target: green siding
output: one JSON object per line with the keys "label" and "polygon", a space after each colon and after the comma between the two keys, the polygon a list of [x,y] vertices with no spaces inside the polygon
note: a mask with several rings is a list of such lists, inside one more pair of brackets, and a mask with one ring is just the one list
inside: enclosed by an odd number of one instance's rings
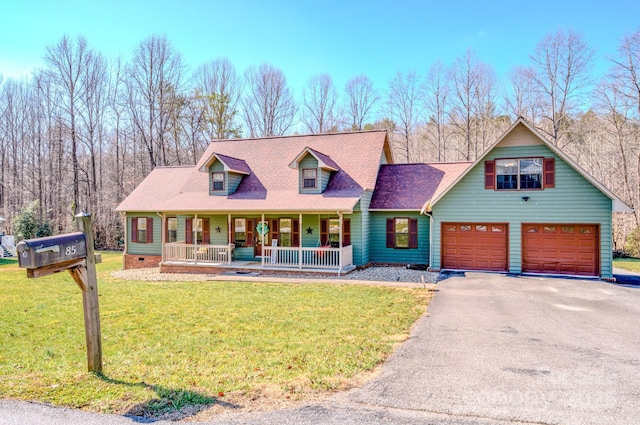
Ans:
{"label": "green siding", "polygon": [[[612,234],[611,219],[612,201],[549,149],[545,145],[533,146],[499,147],[494,149],[485,159],[520,157],[555,157],[555,188],[540,190],[518,191],[497,191],[484,189],[484,161],[478,164],[433,207],[433,268],[440,268],[441,222],[502,222],[509,223],[509,271],[513,273],[521,273],[521,223],[583,223],[598,224],[600,228],[600,258],[601,276],[609,278],[612,274]],[[530,198],[527,203],[522,199],[525,195]]]}
{"label": "green siding", "polygon": [[[370,214],[370,262],[375,263],[421,264],[429,264],[430,240],[429,242],[430,220],[428,216],[422,215],[418,212],[395,211],[372,211]],[[418,221],[418,249],[395,249],[386,247],[386,219],[400,217],[416,218]]]}
{"label": "green siding", "polygon": [[358,204],[362,213],[362,217],[360,230],[362,234],[360,244],[362,248],[361,256],[358,260],[358,265],[367,265],[370,261],[370,247],[372,238],[370,229],[371,223],[371,213],[369,209],[373,194],[373,190],[364,191]]}
{"label": "green siding", "polygon": [[227,172],[225,177],[227,180],[227,186],[228,194],[232,194],[236,191],[242,180],[243,176],[242,174],[230,172]]}
{"label": "green siding", "polygon": [[[126,213],[127,225],[127,254],[148,255],[162,255],[162,249],[161,217],[154,213]],[[132,219],[136,219],[140,217],[151,217],[153,220],[153,243],[139,243],[131,241],[132,229]]]}
{"label": "green siding", "polygon": [[[320,244],[320,217],[317,215],[303,215],[302,224],[301,243],[303,247],[318,247]],[[311,234],[307,234],[307,230],[305,230],[309,228],[313,229]]]}
{"label": "green siding", "polygon": [[350,219],[351,231],[351,241],[353,253],[353,264],[357,266],[365,265],[362,260],[363,256],[363,249],[364,245],[363,242],[365,238],[362,232],[362,212],[354,212],[353,214],[344,216],[345,219]]}

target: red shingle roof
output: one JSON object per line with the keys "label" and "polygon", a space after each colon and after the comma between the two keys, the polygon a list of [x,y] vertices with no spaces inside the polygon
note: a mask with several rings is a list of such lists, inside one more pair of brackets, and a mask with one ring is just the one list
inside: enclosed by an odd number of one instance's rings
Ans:
{"label": "red shingle roof", "polygon": [[[366,188],[372,190],[375,186],[380,160],[385,151],[386,134],[384,130],[358,132],[217,141],[211,143],[196,166],[186,167],[157,167],[145,179],[118,207],[116,211],[201,212],[252,211],[258,212],[281,211],[351,211]],[[298,170],[287,167],[301,151],[308,147],[340,167],[338,172],[334,172],[323,194],[299,194]],[[206,164],[215,153],[231,168],[241,169],[243,162],[251,174],[244,176],[235,193],[229,196],[209,196],[209,174],[197,171]]]}
{"label": "red shingle roof", "polygon": [[390,210],[421,210],[425,203],[447,187],[472,163],[469,162],[453,163],[411,164],[393,164],[381,166],[374,194],[369,209]]}

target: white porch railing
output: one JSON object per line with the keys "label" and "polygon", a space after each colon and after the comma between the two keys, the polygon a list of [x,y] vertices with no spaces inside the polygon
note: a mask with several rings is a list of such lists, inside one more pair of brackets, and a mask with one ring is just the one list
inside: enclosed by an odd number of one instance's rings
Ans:
{"label": "white porch railing", "polygon": [[264,265],[270,267],[304,268],[323,269],[336,269],[340,270],[353,264],[353,253],[352,246],[348,246],[341,248],[337,248],[319,247],[315,248],[283,247],[277,247],[265,246],[263,249],[265,256]]}
{"label": "white porch railing", "polygon": [[233,245],[197,245],[182,243],[166,243],[163,248],[164,261],[184,262],[193,263],[224,264],[231,264]]}
{"label": "white porch railing", "polygon": [[[17,255],[14,236],[12,235],[5,235],[0,238],[0,244],[3,249],[7,251],[10,255],[15,257]],[[0,253],[0,257],[3,257],[2,253]]]}

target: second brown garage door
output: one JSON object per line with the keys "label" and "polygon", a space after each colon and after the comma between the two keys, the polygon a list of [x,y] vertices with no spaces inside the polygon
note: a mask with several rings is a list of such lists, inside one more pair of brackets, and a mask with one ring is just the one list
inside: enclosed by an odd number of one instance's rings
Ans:
{"label": "second brown garage door", "polygon": [[508,225],[504,223],[442,223],[442,269],[466,270],[507,271],[508,267]]}
{"label": "second brown garage door", "polygon": [[523,260],[522,268],[523,272],[552,274],[559,274],[597,276],[599,271],[598,226],[586,224],[522,224]]}

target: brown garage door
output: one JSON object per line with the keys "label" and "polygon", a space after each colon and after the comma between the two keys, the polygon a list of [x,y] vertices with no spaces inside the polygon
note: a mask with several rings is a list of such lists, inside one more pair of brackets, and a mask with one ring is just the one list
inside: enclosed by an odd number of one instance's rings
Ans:
{"label": "brown garage door", "polygon": [[523,252],[523,272],[554,274],[580,275],[597,276],[599,271],[598,226],[581,224],[523,224],[522,228]]}
{"label": "brown garage door", "polygon": [[508,225],[503,223],[442,223],[442,269],[507,271],[508,267],[507,237],[508,233]]}

